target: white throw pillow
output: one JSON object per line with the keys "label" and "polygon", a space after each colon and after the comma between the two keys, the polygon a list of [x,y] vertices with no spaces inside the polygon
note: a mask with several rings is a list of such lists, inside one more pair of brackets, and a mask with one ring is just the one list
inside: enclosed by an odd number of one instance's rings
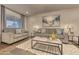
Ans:
{"label": "white throw pillow", "polygon": [[16,33],[18,34],[22,33],[22,30],[20,29],[16,29]]}

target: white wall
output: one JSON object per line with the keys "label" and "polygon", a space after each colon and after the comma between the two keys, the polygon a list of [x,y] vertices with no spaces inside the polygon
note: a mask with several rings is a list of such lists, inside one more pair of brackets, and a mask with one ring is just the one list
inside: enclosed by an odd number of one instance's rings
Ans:
{"label": "white wall", "polygon": [[21,15],[8,9],[6,7],[5,10],[5,15],[9,15],[17,17],[17,18],[21,18]]}
{"label": "white wall", "polygon": [[74,8],[76,9],[66,9],[52,12],[40,14],[32,16],[28,18],[28,24],[29,22],[28,26],[29,24],[29,30],[31,30],[34,25],[37,25],[42,26],[42,18],[43,16],[52,15],[52,16],[55,15],[61,15],[60,19],[61,17],[61,24],[62,28],[65,24],[72,24],[74,27],[75,34],[78,34],[79,36],[79,8]]}
{"label": "white wall", "polygon": [[24,26],[25,30],[28,30],[28,17],[25,16],[24,21],[24,25],[25,27]]}

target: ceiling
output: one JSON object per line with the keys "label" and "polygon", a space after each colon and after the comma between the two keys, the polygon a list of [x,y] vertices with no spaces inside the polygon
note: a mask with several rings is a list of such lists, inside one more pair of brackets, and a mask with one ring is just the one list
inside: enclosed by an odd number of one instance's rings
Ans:
{"label": "ceiling", "polygon": [[49,12],[63,9],[75,8],[79,8],[79,5],[77,4],[5,4],[5,6],[20,13],[26,15],[26,11],[30,12],[29,13],[28,15],[35,15],[36,14]]}

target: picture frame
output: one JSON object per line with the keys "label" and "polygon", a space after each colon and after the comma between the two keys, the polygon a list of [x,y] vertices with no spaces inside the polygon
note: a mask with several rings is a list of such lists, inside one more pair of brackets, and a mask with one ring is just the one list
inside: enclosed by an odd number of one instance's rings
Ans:
{"label": "picture frame", "polygon": [[42,20],[42,25],[45,27],[59,27],[60,25],[60,15],[56,15],[52,16],[44,16]]}

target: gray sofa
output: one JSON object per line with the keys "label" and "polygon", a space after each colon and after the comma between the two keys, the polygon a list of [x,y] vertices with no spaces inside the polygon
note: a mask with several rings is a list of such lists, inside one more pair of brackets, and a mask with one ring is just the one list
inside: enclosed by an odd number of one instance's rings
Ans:
{"label": "gray sofa", "polygon": [[40,31],[34,32],[34,36],[46,36],[46,37],[50,35],[51,34],[53,33],[51,32],[55,32],[56,33],[58,38],[63,39],[64,39],[63,30],[64,29],[57,28],[51,29],[47,29],[41,28],[43,29],[38,30]]}

